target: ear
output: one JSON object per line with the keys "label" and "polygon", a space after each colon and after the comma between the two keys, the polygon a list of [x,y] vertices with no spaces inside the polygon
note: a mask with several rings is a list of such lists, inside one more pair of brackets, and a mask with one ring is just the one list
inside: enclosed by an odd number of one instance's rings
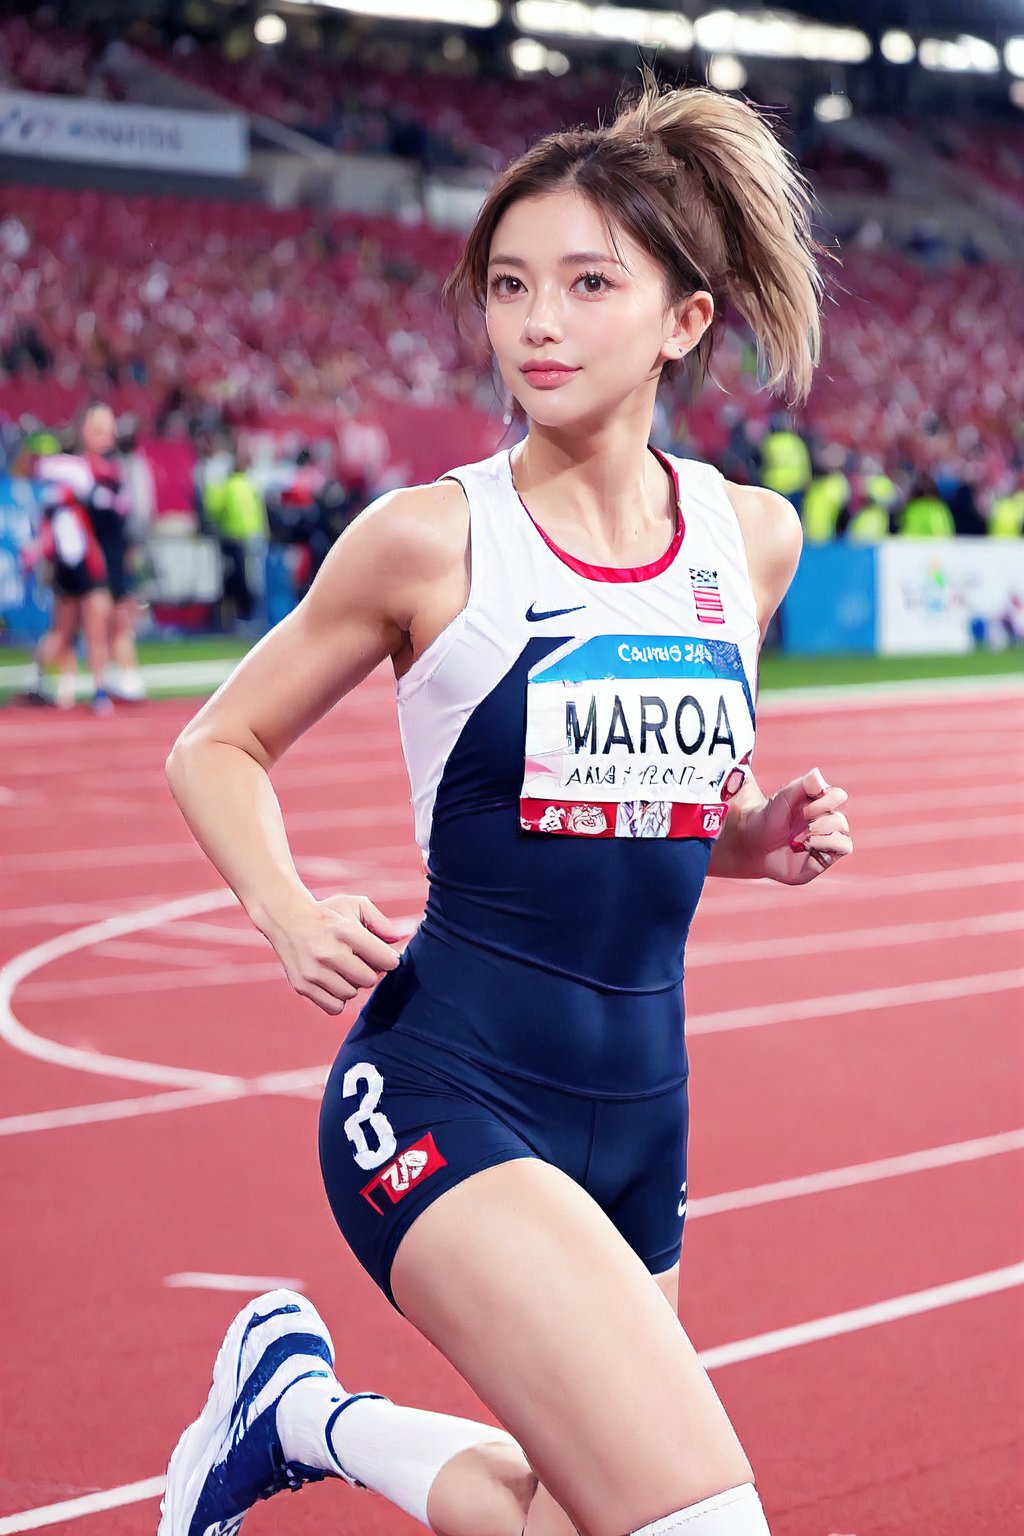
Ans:
{"label": "ear", "polygon": [[666,361],[673,362],[679,361],[694,349],[713,321],[714,315],[714,301],[711,294],[704,290],[697,290],[671,309],[668,316],[669,326],[661,348],[661,355]]}

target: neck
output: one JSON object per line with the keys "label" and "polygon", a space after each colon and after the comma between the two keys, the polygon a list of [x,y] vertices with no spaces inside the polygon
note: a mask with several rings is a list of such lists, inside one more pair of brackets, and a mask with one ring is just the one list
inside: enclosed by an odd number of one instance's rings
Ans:
{"label": "neck", "polygon": [[675,504],[671,479],[648,446],[650,420],[646,414],[634,422],[605,424],[592,431],[585,428],[555,429],[531,423],[528,438],[511,453],[511,465],[516,488],[531,513],[558,542],[569,548],[581,539],[609,564],[632,554],[638,541],[658,537],[675,523]]}

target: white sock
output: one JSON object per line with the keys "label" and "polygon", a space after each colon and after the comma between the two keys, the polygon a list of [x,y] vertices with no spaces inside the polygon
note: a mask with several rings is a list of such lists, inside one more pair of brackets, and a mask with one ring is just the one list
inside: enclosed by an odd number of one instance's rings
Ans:
{"label": "white sock", "polygon": [[748,1483],[708,1498],[642,1527],[631,1536],[682,1536],[771,1536],[758,1493],[753,1484]]}
{"label": "white sock", "polygon": [[490,1443],[516,1444],[507,1432],[477,1422],[398,1405],[374,1394],[347,1395],[334,1378],[312,1376],[296,1383],[284,1395],[278,1408],[277,1425],[285,1458],[341,1476],[349,1482],[376,1492],[428,1527],[427,1499],[436,1474],[456,1455],[475,1446]]}

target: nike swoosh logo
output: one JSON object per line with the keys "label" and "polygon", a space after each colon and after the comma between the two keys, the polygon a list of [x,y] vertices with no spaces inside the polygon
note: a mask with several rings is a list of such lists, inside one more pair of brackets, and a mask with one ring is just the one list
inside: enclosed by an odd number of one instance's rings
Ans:
{"label": "nike swoosh logo", "polygon": [[579,605],[548,610],[537,610],[532,603],[526,613],[526,620],[532,623],[583,610],[586,605]]}

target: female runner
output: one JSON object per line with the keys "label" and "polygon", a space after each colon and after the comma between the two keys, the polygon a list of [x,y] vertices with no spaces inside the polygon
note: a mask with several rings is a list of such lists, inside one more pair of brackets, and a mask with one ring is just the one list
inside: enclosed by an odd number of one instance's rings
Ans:
{"label": "female runner", "polygon": [[[788,502],[647,446],[660,373],[686,357],[707,368],[716,303],[731,301],[755,331],[772,383],[805,394],[817,352],[819,283],[805,190],[787,157],[751,107],[704,90],[661,91],[648,74],[640,98],[607,127],[550,134],[504,171],[485,200],[447,291],[479,302],[504,380],[530,422],[516,448],[383,498],[341,538],[300,608],[265,639],[183,733],[168,762],[171,787],[195,835],[279,955],[291,986],[330,1014],[377,984],[334,1064],[321,1115],[321,1162],[332,1210],[353,1251],[394,1304],[461,1372],[508,1432],[344,1391],[326,1328],[305,1298],[279,1291],[248,1305],[228,1330],[204,1412],[182,1437],[169,1466],[161,1536],[233,1533],[255,1499],[332,1474],[380,1493],[444,1536],[670,1536],[763,1536],[768,1529],[747,1459],[676,1315],[678,1259],[686,1196],[686,1073],[681,986],[684,939],[706,874],[805,884],[852,849],[842,792],[813,770],[766,798],[750,774],[758,645],[798,563],[800,526]],[[393,662],[416,824],[431,883],[425,919],[400,957],[394,927],[365,895],[316,901],[297,878],[268,772],[295,739],[387,657]]]}

